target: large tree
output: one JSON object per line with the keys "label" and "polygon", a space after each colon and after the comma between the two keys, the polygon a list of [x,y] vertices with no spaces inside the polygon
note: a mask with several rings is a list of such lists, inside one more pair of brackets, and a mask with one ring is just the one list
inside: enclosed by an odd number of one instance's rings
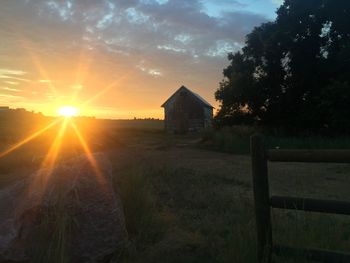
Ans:
{"label": "large tree", "polygon": [[255,123],[272,126],[293,127],[319,129],[328,129],[346,130],[350,129],[350,0],[286,0],[278,10],[276,20],[257,27],[246,37],[246,44],[242,51],[227,56],[231,64],[223,71],[224,78],[215,94],[216,98],[221,104],[217,117],[218,123],[226,124],[243,123],[248,124]]}

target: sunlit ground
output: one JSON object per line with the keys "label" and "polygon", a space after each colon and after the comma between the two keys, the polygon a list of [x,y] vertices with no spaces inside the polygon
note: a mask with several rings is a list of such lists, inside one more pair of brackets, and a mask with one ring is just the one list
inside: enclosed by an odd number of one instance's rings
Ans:
{"label": "sunlit ground", "polygon": [[[16,126],[10,128],[17,130],[24,130],[23,134],[29,134],[26,136],[19,136],[23,138],[15,142],[7,143],[7,147],[2,143],[0,153],[0,160],[3,164],[7,160],[13,160],[12,166],[20,168],[25,164],[21,162],[22,157],[22,153],[32,156],[32,162],[39,162],[36,169],[44,168],[48,171],[52,170],[58,165],[66,160],[82,155],[85,155],[98,179],[102,176],[97,162],[94,157],[93,152],[97,150],[95,141],[102,140],[104,136],[99,127],[96,127],[94,120],[77,117],[78,109],[66,106],[58,110],[61,117],[40,119],[36,125],[35,130],[26,132],[27,126],[17,125],[11,121],[7,122],[9,126]],[[47,177],[52,173],[48,172]],[[27,157],[26,160],[31,159]]]}

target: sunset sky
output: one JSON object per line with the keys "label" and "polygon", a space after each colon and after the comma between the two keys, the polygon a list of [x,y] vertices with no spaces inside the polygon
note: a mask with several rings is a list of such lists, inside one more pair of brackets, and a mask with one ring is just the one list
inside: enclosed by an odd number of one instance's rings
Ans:
{"label": "sunset sky", "polygon": [[176,89],[183,85],[198,93],[217,108],[214,95],[222,76],[222,69],[228,65],[227,53],[239,50],[244,43],[244,36],[261,23],[275,19],[275,11],[283,0],[114,0],[72,0],[68,1],[24,0],[3,0],[0,6],[0,105],[37,111],[54,116],[61,105],[74,105],[80,108],[80,114],[106,118],[121,118],[146,117],[163,118],[163,112],[160,106]]}

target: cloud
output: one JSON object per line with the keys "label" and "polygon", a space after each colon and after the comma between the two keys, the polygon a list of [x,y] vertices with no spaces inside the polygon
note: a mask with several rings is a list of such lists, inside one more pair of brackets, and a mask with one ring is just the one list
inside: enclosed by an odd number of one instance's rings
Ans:
{"label": "cloud", "polygon": [[20,83],[16,81],[5,81],[3,82],[11,85],[17,85]]}
{"label": "cloud", "polygon": [[21,70],[17,70],[2,68],[0,68],[0,78],[7,77],[10,75],[24,75],[27,73]]}
{"label": "cloud", "polygon": [[83,89],[83,85],[77,84],[73,85],[70,87],[75,90],[79,90]]}
{"label": "cloud", "polygon": [[[70,93],[80,89],[71,83],[77,83],[85,90],[79,94],[81,100],[87,99],[123,76],[127,76],[110,89],[108,94],[96,100],[96,104],[108,107],[115,105],[122,107],[129,107],[127,99],[135,101],[135,109],[156,107],[173,89],[182,84],[198,87],[198,91],[212,103],[213,94],[221,78],[222,69],[228,63],[226,59],[227,53],[239,50],[244,43],[246,34],[254,27],[267,20],[263,15],[239,11],[242,2],[228,0],[208,1],[220,8],[235,5],[231,12],[221,12],[219,16],[211,16],[206,10],[205,1],[170,0],[166,1],[146,0],[79,0],[61,1],[27,0],[25,1],[6,1],[0,10],[0,32],[3,42],[0,48],[0,80],[15,81],[24,76],[28,83],[21,83],[19,88],[37,92],[36,96],[29,96],[28,100],[39,100],[48,97],[42,91],[42,83],[46,83],[58,93],[51,91],[50,95],[65,100]],[[9,70],[20,65],[22,70]],[[145,100],[145,94],[154,94]],[[122,99],[121,94],[127,98]]]}
{"label": "cloud", "polygon": [[23,96],[19,96],[8,94],[0,94],[0,103],[16,102],[21,101],[21,102],[24,101],[25,98]]}
{"label": "cloud", "polygon": [[281,6],[284,2],[284,0],[271,0],[272,3],[278,6]]}
{"label": "cloud", "polygon": [[37,81],[40,83],[49,83],[49,84],[53,82],[52,80],[48,79],[41,79]]}
{"label": "cloud", "polygon": [[6,87],[2,87],[1,89],[6,91],[13,92],[20,92],[21,90],[13,88]]}

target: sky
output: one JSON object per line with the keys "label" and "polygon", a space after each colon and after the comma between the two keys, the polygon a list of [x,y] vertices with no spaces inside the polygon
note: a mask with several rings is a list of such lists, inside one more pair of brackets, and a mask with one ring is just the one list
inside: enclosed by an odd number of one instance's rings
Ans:
{"label": "sky", "polygon": [[163,118],[163,109],[159,106],[183,84],[203,97],[216,108],[220,107],[213,96],[223,77],[222,71],[228,64],[227,53],[239,51],[244,44],[245,36],[256,26],[276,18],[275,10],[282,4],[283,0],[65,0],[2,0],[0,11],[0,106],[9,106],[15,108],[24,108],[49,115],[55,115],[60,106],[71,105],[78,107],[81,115],[95,116],[99,118],[127,119],[135,117],[140,118]]}

